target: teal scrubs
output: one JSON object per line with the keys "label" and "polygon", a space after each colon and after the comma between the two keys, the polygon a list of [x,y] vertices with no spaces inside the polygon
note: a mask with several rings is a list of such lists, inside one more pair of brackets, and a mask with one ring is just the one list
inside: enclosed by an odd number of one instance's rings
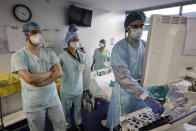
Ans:
{"label": "teal scrubs", "polygon": [[[36,87],[27,83],[21,77],[22,93],[22,97],[23,109],[26,115],[28,121],[29,127],[31,131],[44,131],[45,129],[45,124],[46,114],[52,122],[54,129],[54,131],[64,131],[66,130],[65,125],[65,118],[61,116],[63,116],[64,115],[62,107],[57,91],[55,81],[50,84],[40,87]],[[31,73],[39,73],[48,72],[51,67],[59,62],[58,58],[52,49],[40,47],[40,55],[39,57],[33,54],[28,50],[24,47],[12,55],[11,60],[11,70],[13,73],[17,73],[17,71],[23,70],[27,70]]]}
{"label": "teal scrubs", "polygon": [[81,116],[81,106],[82,102],[83,84],[83,73],[85,62],[85,55],[81,52],[77,50],[79,56],[80,62],[72,57],[66,50],[62,52],[59,57],[61,62],[60,61],[63,72],[62,80],[61,82],[61,86],[60,90],[61,100],[63,107],[65,115],[66,124],[67,128],[70,128],[71,126],[70,114],[71,112],[72,102],[74,105],[74,118],[76,125],[78,125],[82,123]]}
{"label": "teal scrubs", "polygon": [[109,67],[108,66],[108,60],[110,60],[110,55],[109,51],[105,49],[102,53],[101,53],[98,48],[96,49],[95,50],[93,55],[93,59],[95,60],[94,70],[98,70],[101,69]]}
{"label": "teal scrubs", "polygon": [[[52,49],[40,47],[40,57],[38,57],[32,53],[24,47],[12,55],[11,60],[11,70],[14,74],[15,73],[20,70],[26,69],[27,70],[31,73],[39,73],[48,72],[50,67],[60,61]],[[44,109],[48,107],[54,106],[60,104],[60,100],[57,91],[55,81],[50,84],[40,87],[36,87],[27,83],[21,77],[22,91],[22,96],[23,108],[25,112],[32,112]]]}

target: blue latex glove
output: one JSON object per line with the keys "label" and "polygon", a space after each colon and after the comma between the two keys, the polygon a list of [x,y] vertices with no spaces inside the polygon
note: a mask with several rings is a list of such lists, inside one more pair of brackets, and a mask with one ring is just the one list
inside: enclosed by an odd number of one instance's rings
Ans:
{"label": "blue latex glove", "polygon": [[159,115],[163,114],[164,110],[163,106],[158,102],[154,100],[150,97],[145,97],[147,98],[143,101],[152,109],[153,112],[157,114],[158,112]]}

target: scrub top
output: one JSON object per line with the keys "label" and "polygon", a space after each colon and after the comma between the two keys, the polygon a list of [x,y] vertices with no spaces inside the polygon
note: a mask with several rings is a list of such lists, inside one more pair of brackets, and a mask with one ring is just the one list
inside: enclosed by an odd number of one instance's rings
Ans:
{"label": "scrub top", "polygon": [[101,53],[99,50],[99,48],[95,49],[94,53],[93,58],[95,61],[95,62],[94,70],[98,70],[101,69],[109,67],[108,66],[108,60],[110,60],[110,54],[108,50],[104,49],[105,50]]}
{"label": "scrub top", "polygon": [[60,92],[62,97],[62,95],[71,96],[78,96],[82,94],[83,92],[83,73],[85,62],[85,54],[77,50],[80,61],[80,62],[72,57],[71,56],[66,50],[62,52],[59,57],[60,59],[61,66],[63,71],[63,74],[61,83],[61,87]]}
{"label": "scrub top", "polygon": [[[31,73],[39,73],[48,72],[50,67],[55,64],[59,62],[59,58],[58,58],[53,50],[49,48],[46,48],[40,47],[40,55],[39,57],[35,55],[28,50],[24,47],[13,54],[11,58],[11,69],[12,73],[17,73],[17,71],[23,70],[27,70]],[[45,109],[45,108],[54,106],[60,104],[60,100],[57,91],[55,81],[50,84],[41,87],[37,87],[30,84],[26,82],[21,78],[22,92],[22,96],[23,110],[26,112],[33,112]]]}

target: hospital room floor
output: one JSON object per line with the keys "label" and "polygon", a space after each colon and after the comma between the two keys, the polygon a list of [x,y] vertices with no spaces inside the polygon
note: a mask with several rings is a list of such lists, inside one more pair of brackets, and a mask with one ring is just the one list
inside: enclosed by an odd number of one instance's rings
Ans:
{"label": "hospital room floor", "polygon": [[[99,99],[97,101],[97,107],[96,109],[91,111],[91,114],[89,114],[85,111],[84,110],[83,108],[82,111],[82,118],[84,126],[86,130],[87,131],[108,131],[108,129],[103,127],[100,122],[101,122],[101,121],[104,117],[104,113],[107,113],[108,108],[109,104]],[[30,131],[28,126],[25,127],[26,123],[27,125],[27,120],[23,120],[23,121],[17,123],[8,127],[9,128],[5,128],[10,131],[16,130],[14,131]],[[47,121],[46,126],[46,131],[53,131],[50,121]],[[73,129],[73,131],[78,131],[75,129]]]}

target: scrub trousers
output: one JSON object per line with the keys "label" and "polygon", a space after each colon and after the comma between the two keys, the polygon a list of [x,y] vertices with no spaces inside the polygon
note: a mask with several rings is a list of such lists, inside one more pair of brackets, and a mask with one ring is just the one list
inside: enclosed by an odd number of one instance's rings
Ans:
{"label": "scrub trousers", "polygon": [[30,130],[31,131],[45,131],[45,127],[46,117],[46,114],[51,121],[53,126],[54,131],[66,131],[65,120],[63,111],[61,103],[60,105],[58,105],[51,107],[46,108],[46,109],[34,112],[25,112],[27,119]]}
{"label": "scrub trousers", "polygon": [[82,102],[82,94],[78,96],[61,96],[61,100],[65,115],[65,120],[66,126],[67,128],[71,128],[72,127],[71,122],[71,114],[72,102],[74,106],[74,120],[76,125],[78,125],[82,124],[81,112]]}

